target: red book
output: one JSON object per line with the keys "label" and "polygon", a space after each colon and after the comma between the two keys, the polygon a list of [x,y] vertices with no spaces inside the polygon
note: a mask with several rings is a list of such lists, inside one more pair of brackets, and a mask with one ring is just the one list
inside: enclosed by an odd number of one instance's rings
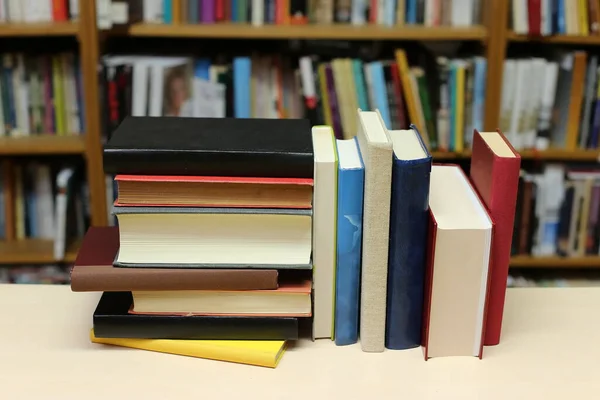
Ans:
{"label": "red book", "polygon": [[494,224],[483,203],[460,166],[454,165],[432,165],[429,198],[430,217],[428,251],[424,291],[423,324],[423,335],[422,342],[425,358],[449,356],[471,356],[481,358],[484,340],[487,304],[489,290],[491,244],[493,239]]}
{"label": "red book", "polygon": [[216,177],[206,176],[154,176],[132,175],[118,175],[114,178],[118,186],[118,197],[116,205],[143,206],[184,206],[207,207],[274,208],[294,208],[311,209],[312,203],[313,179],[287,178]]}
{"label": "red book", "polygon": [[507,279],[509,267],[512,238],[516,205],[521,160],[520,156],[501,132],[480,132],[474,131],[470,177],[473,184],[495,223],[495,230],[492,245],[491,279],[485,338],[484,345],[495,345],[500,342],[500,338]]}
{"label": "red book", "polygon": [[539,36],[541,35],[541,0],[528,0],[528,17],[529,33],[530,35]]}
{"label": "red book", "polygon": [[60,22],[67,21],[68,17],[67,6],[67,0],[52,0],[53,10],[53,21],[58,22]]}

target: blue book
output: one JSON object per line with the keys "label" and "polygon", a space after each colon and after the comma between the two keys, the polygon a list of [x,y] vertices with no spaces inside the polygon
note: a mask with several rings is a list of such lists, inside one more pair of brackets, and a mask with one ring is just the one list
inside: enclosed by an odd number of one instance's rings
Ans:
{"label": "blue book", "polygon": [[406,24],[417,24],[417,0],[406,0],[405,21]]}
{"label": "blue book", "polygon": [[195,61],[194,70],[194,77],[207,81],[210,81],[210,71],[211,63],[210,59],[206,58],[200,58]]}
{"label": "blue book", "polygon": [[364,182],[364,166],[359,149],[356,137],[348,140],[337,140],[338,162],[338,193],[337,216],[337,253],[335,303],[335,345],[346,345],[356,343],[358,339],[358,329],[361,264],[362,225]]}
{"label": "blue book", "polygon": [[557,23],[556,22],[557,27],[557,31],[553,33],[560,34],[566,34],[566,24],[565,1],[567,0],[556,0],[556,4],[555,4]]}
{"label": "blue book", "polygon": [[371,63],[370,73],[371,71],[371,82],[373,86],[373,91],[375,95],[375,108],[378,109],[385,125],[391,127],[391,119],[389,109],[388,99],[386,87],[386,83],[384,75],[383,66],[381,62],[376,61]]}
{"label": "blue book", "polygon": [[363,64],[361,60],[353,59],[352,62],[353,70],[353,74],[357,91],[357,99],[360,110],[369,110],[368,97],[366,85],[363,73]]}
{"label": "blue book", "polygon": [[247,57],[236,57],[233,61],[233,77],[234,111],[234,118],[251,118],[250,109],[251,101],[250,97],[251,75],[251,60]]}
{"label": "blue book", "polygon": [[199,22],[198,17],[198,1],[194,0],[189,0],[188,3],[188,12],[187,14],[188,20],[187,22],[191,24],[196,24]]}
{"label": "blue book", "polygon": [[172,9],[172,1],[170,0],[163,0],[163,22],[166,24],[172,24],[173,20]]}
{"label": "blue book", "polygon": [[385,347],[391,349],[406,349],[421,346],[421,333],[428,232],[428,213],[430,178],[432,159],[415,126],[411,124],[411,129],[389,131],[394,151],[392,173],[392,187],[390,217],[386,320]]}
{"label": "blue book", "polygon": [[[487,61],[484,57],[474,57],[474,83],[473,92],[472,125],[473,128],[481,131],[483,127],[486,87]],[[473,133],[472,131],[467,133],[471,139],[472,137]],[[470,139],[468,143],[473,143]]]}

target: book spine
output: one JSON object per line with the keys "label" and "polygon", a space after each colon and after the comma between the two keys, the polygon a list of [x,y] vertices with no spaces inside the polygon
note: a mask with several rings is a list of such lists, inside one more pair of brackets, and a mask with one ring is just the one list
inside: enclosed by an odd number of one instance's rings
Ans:
{"label": "book spine", "polygon": [[363,192],[364,187],[364,168],[349,170],[339,169],[338,182],[337,249],[337,256],[335,316],[335,345],[346,345],[356,343],[358,339],[358,327],[361,258],[362,222]]}
{"label": "book spine", "polygon": [[386,347],[390,349],[404,349],[418,347],[421,343],[421,334],[428,228],[428,198],[431,167],[431,157],[416,163],[395,160],[392,173],[392,188],[390,218],[390,242],[388,268],[386,321]]}

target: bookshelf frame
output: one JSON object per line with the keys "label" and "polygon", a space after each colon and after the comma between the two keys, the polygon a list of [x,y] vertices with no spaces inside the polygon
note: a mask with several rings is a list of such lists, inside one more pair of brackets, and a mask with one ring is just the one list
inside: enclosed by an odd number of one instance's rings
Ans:
{"label": "bookshelf frame", "polygon": [[[236,24],[189,25],[177,20],[171,25],[135,24],[126,29],[115,29],[107,34],[132,37],[206,40],[217,39],[262,40],[292,39],[331,40],[445,41],[477,41],[483,44],[488,66],[484,130],[495,130],[499,123],[503,67],[508,45],[514,42],[526,42],[588,46],[600,44],[600,36],[554,36],[538,38],[516,35],[509,27],[509,0],[485,0],[483,24],[469,28],[408,26],[394,27],[362,26],[356,27],[339,25],[315,26],[288,25],[280,26],[256,26]],[[4,176],[9,177],[12,166],[11,157],[21,156],[79,154],[85,157],[90,192],[92,225],[104,227],[107,223],[107,210],[109,206],[106,201],[102,154],[99,90],[97,67],[101,55],[100,36],[97,28],[95,1],[80,0],[80,14],[78,22],[34,24],[0,24],[0,37],[76,36],[78,40],[83,79],[84,103],[86,118],[85,136],[72,138],[42,137],[0,139],[0,160]],[[11,263],[54,263],[46,245],[35,240],[28,240],[15,244],[16,251],[4,251],[14,236],[13,231],[5,243],[0,243],[0,265]],[[569,258],[551,257],[540,258],[519,256],[512,259],[511,266],[515,268],[539,268],[550,267],[573,268],[600,268],[600,257]],[[521,151],[522,159],[542,162],[558,161],[600,162],[600,150],[569,150],[550,149],[545,151]],[[433,153],[434,160],[445,161],[467,160],[471,156],[469,151],[460,153]],[[14,226],[14,205],[8,200],[5,206],[6,223]],[[74,242],[64,260],[57,261],[71,262],[78,244]],[[12,197],[13,189],[10,184],[5,190],[7,198]],[[181,0],[171,0],[176,4]]]}

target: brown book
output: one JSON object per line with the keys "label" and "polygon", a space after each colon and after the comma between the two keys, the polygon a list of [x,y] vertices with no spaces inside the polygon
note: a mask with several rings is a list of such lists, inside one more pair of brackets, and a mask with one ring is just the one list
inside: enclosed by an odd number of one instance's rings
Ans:
{"label": "brown book", "polygon": [[74,292],[97,291],[137,291],[190,290],[270,290],[278,288],[278,270],[242,269],[202,269],[119,268],[113,267],[113,262],[119,249],[119,232],[117,227],[91,227],[86,234],[71,273],[71,288]]}

